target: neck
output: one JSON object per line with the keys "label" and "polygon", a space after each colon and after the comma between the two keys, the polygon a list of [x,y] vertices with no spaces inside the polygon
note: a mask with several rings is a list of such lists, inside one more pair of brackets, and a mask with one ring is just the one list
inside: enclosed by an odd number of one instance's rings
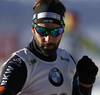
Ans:
{"label": "neck", "polygon": [[34,39],[33,37],[33,39],[29,45],[28,45],[27,49],[31,51],[34,55],[41,59],[45,61],[51,61],[49,62],[55,61],[57,56],[56,52],[54,52],[54,53],[50,55],[42,53],[38,46],[37,45]]}

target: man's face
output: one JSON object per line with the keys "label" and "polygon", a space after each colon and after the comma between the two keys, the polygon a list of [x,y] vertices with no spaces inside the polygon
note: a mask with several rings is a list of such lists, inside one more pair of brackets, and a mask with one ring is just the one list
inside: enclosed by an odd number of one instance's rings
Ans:
{"label": "man's face", "polygon": [[[47,55],[52,55],[57,49],[59,45],[61,38],[63,34],[63,33],[60,35],[56,37],[52,37],[51,34],[50,34],[46,36],[41,36],[41,35],[37,33],[35,28],[32,28],[32,31],[34,35],[34,38],[38,47],[40,48],[41,52]],[[50,28],[48,29],[52,28],[50,29],[55,28],[59,28],[60,26],[60,25],[52,23],[42,23],[38,24],[38,26],[45,27],[46,28]]]}

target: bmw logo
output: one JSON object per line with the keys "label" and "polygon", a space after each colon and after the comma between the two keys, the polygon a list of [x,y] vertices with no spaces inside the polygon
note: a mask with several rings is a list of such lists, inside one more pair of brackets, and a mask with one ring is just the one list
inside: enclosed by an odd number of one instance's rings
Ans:
{"label": "bmw logo", "polygon": [[49,80],[52,85],[57,86],[61,86],[63,83],[63,77],[59,69],[55,68],[54,68],[50,70],[49,75]]}

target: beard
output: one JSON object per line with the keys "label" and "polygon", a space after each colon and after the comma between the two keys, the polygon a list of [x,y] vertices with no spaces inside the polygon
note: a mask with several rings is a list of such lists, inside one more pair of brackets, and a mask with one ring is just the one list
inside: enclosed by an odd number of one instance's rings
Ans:
{"label": "beard", "polygon": [[[47,55],[53,55],[56,51],[58,47],[58,45],[51,43],[47,44],[43,43],[40,48],[41,52]],[[53,46],[53,48],[51,49],[47,49],[43,48],[46,46]]]}
{"label": "beard", "polygon": [[[59,43],[54,44],[56,43],[44,43],[46,42],[41,43],[39,42],[37,37],[34,35],[34,37],[36,44],[38,48],[44,55],[49,56],[55,54],[61,40],[61,37],[60,40],[57,42]],[[53,46],[53,48],[51,49],[47,49],[43,48],[46,46]]]}

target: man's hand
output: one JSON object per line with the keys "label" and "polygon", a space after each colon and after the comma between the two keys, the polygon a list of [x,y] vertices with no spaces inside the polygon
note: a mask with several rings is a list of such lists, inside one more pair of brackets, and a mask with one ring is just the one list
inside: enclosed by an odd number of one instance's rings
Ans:
{"label": "man's hand", "polygon": [[79,75],[79,80],[81,85],[85,86],[86,85],[90,85],[91,86],[95,81],[98,70],[98,68],[92,60],[86,56],[82,56],[84,57],[78,61],[77,67],[77,71]]}

